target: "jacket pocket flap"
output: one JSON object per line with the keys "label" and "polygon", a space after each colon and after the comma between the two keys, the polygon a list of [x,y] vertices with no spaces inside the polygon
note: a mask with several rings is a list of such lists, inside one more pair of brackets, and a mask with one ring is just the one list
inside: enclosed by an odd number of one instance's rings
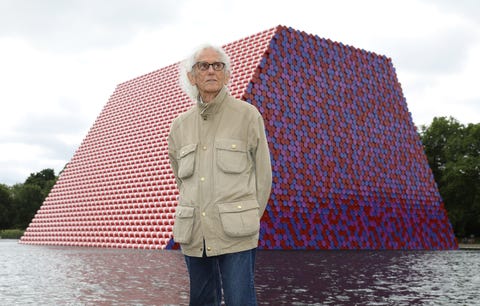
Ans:
{"label": "jacket pocket flap", "polygon": [[248,200],[246,201],[242,201],[230,203],[226,203],[218,204],[219,211],[221,214],[224,213],[232,213],[241,212],[254,209],[258,209],[260,207],[259,206],[256,200]]}
{"label": "jacket pocket flap", "polygon": [[258,234],[260,226],[259,206],[256,200],[249,200],[245,201],[239,201],[231,203],[226,203],[218,204],[220,215],[220,219],[222,224],[223,230],[227,236],[234,237],[246,237]]}
{"label": "jacket pocket flap", "polygon": [[190,144],[181,148],[178,154],[178,158],[180,159],[192,152],[194,152],[196,150],[197,144]]}
{"label": "jacket pocket flap", "polygon": [[245,152],[247,151],[247,147],[246,143],[240,140],[228,139],[217,139],[215,143],[215,147],[218,149],[226,150],[231,151]]}
{"label": "jacket pocket flap", "polygon": [[176,210],[176,214],[175,212],[177,218],[190,218],[194,216],[194,212],[195,208],[194,207],[184,206],[177,206]]}

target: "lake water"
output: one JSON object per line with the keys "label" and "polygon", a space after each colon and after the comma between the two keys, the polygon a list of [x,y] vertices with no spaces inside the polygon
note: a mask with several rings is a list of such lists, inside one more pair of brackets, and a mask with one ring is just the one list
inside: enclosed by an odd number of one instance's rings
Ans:
{"label": "lake water", "polygon": [[[259,251],[257,257],[256,285],[259,305],[480,305],[480,251]],[[16,240],[0,240],[0,305],[188,305],[188,278],[182,255],[179,251],[171,251],[35,246],[18,244]]]}

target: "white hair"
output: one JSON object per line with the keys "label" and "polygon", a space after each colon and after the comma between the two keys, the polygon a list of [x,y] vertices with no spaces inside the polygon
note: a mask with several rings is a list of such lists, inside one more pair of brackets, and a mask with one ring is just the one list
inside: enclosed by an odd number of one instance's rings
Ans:
{"label": "white hair", "polygon": [[220,56],[220,61],[225,62],[225,72],[230,74],[231,68],[230,59],[224,50],[220,47],[209,44],[204,44],[199,47],[187,58],[180,63],[179,68],[179,82],[182,89],[192,100],[197,101],[199,93],[197,87],[191,84],[188,77],[188,73],[192,72],[194,66],[197,61],[198,56],[203,50],[208,49],[212,49],[217,52]]}

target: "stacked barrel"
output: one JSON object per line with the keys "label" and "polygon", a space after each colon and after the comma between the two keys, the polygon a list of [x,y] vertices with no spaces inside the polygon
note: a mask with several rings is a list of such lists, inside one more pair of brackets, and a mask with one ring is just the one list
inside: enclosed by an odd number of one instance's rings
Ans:
{"label": "stacked barrel", "polygon": [[[259,248],[270,249],[456,249],[457,244],[392,64],[389,58],[282,26],[279,26],[224,46],[233,63],[230,90],[233,95],[256,105],[264,117],[272,156],[273,186],[270,201],[262,220]],[[166,140],[171,120],[193,105],[178,87],[177,63],[119,85],[33,220],[22,239],[21,243],[113,247],[150,248],[176,248],[171,234],[178,192],[168,161]]]}

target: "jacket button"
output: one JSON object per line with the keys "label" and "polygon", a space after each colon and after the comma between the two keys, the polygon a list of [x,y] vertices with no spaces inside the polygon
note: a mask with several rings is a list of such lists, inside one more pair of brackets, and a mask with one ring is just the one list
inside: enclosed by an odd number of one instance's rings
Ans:
{"label": "jacket button", "polygon": [[240,205],[238,205],[237,208],[240,209],[243,207]]}
{"label": "jacket button", "polygon": [[202,216],[206,216],[206,213],[204,212],[202,212]]}
{"label": "jacket button", "polygon": [[205,181],[205,177],[201,177],[200,179],[202,182]]}
{"label": "jacket button", "polygon": [[203,146],[202,148],[203,150],[207,150],[207,146]]}
{"label": "jacket button", "polygon": [[232,144],[231,147],[232,149],[236,149],[237,145],[236,147],[236,144]]}
{"label": "jacket button", "polygon": [[211,251],[211,248],[209,247],[207,247],[207,251]]}

